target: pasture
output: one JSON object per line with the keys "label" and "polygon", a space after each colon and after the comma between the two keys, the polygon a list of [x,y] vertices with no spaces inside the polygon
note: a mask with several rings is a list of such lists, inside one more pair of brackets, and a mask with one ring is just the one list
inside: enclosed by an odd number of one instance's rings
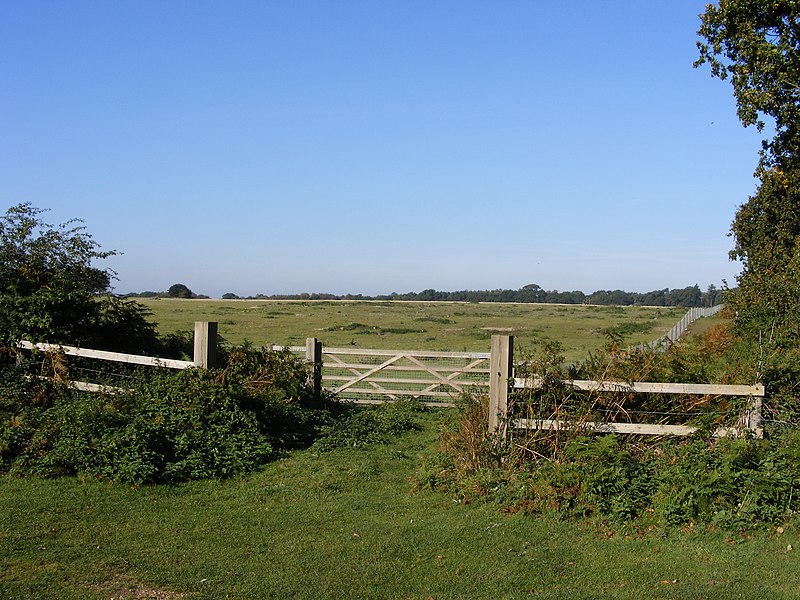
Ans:
{"label": "pasture", "polygon": [[150,310],[161,334],[193,329],[193,321],[218,321],[220,335],[229,343],[238,344],[248,341],[257,347],[267,343],[292,346],[304,345],[307,337],[316,337],[326,346],[410,350],[464,351],[488,351],[492,334],[514,335],[518,349],[523,351],[537,340],[548,339],[560,342],[564,347],[566,360],[579,361],[608,343],[608,332],[621,335],[626,345],[652,341],[667,332],[687,311],[681,307],[626,307],[534,304],[421,302],[222,300],[136,299]]}

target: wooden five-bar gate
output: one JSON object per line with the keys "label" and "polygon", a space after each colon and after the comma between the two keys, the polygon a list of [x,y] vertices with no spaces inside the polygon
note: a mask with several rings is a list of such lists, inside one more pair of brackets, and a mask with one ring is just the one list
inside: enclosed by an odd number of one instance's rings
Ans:
{"label": "wooden five-bar gate", "polygon": [[[326,348],[315,338],[309,338],[305,347],[287,347],[289,351],[305,355],[306,360],[312,367],[320,386],[340,399],[363,403],[378,403],[413,397],[428,405],[448,407],[454,406],[455,399],[467,392],[475,391],[485,393],[488,389],[490,353],[470,352],[450,352],[345,348]],[[272,346],[273,350],[285,349],[280,346]]]}

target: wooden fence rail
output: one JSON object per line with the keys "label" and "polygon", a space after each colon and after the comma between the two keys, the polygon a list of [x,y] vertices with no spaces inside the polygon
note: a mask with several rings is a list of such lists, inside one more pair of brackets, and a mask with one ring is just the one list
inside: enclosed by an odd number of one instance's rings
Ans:
{"label": "wooden fence rail", "polygon": [[[17,343],[18,349],[33,351],[60,353],[66,355],[120,363],[181,370],[189,368],[211,368],[216,366],[216,356],[217,324],[213,322],[203,322],[197,321],[194,327],[194,361],[188,361],[97,350],[56,344],[38,343],[22,340]],[[82,391],[111,393],[125,391],[124,388],[81,381],[70,381],[71,386]]]}
{"label": "wooden fence rail", "polygon": [[[509,389],[534,389],[541,386],[541,379],[534,377],[525,379],[512,377],[509,373],[513,372],[513,336],[492,336],[493,357],[491,379],[489,403],[489,426],[491,431],[505,437],[509,428],[514,429],[552,430],[581,428],[585,430],[600,433],[621,433],[647,435],[663,435],[686,436],[698,431],[698,426],[621,422],[601,422],[552,418],[517,418],[509,412]],[[746,433],[758,437],[764,435],[761,426],[761,413],[765,389],[762,384],[746,385],[730,385],[579,380],[564,380],[560,383],[574,389],[597,393],[646,393],[712,396],[735,396],[748,398],[748,408],[739,418],[734,427],[719,428],[714,432],[717,437],[738,436]]]}
{"label": "wooden fence rail", "polygon": [[36,350],[44,352],[61,353],[65,355],[96,359],[105,361],[177,369],[184,369],[197,366],[196,362],[137,355],[81,348],[77,347],[43,343],[32,343],[28,341],[20,341],[17,346],[21,349],[30,350]]}

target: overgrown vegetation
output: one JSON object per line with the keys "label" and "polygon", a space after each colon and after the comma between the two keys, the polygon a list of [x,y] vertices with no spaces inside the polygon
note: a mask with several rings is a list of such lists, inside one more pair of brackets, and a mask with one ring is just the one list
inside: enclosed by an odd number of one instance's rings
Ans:
{"label": "overgrown vegetation", "polygon": [[[332,419],[326,403],[315,399],[306,383],[307,367],[291,354],[238,349],[229,354],[226,368],[214,370],[190,369],[173,373],[164,369],[130,372],[126,390],[103,393],[81,393],[65,384],[70,374],[63,357],[46,358],[43,364],[35,360],[0,370],[0,469],[15,474],[28,473],[47,476],[80,474],[134,484],[181,481],[212,477],[226,477],[247,472],[293,448],[307,446]],[[40,378],[44,368],[48,378]]]}
{"label": "overgrown vegetation", "polygon": [[414,400],[398,400],[398,401],[370,407],[346,407],[343,414],[333,423],[322,429],[321,436],[312,447],[315,451],[324,452],[339,448],[363,448],[379,444],[386,445],[394,438],[407,432],[420,429],[417,420],[418,414],[424,411],[424,406]]}
{"label": "overgrown vegetation", "polygon": [[[594,355],[578,366],[565,367],[557,344],[542,344],[517,374],[538,374],[541,387],[514,395],[511,411],[517,417],[563,420],[571,424],[565,428],[530,432],[512,431],[505,441],[488,432],[488,407],[484,398],[464,398],[457,415],[441,435],[441,453],[419,469],[418,485],[445,491],[461,502],[492,501],[508,511],[534,514],[555,513],[567,519],[597,519],[622,529],[666,531],[677,526],[717,526],[733,530],[785,523],[800,513],[800,431],[786,425],[797,410],[797,399],[777,396],[763,425],[767,438],[714,439],[710,433],[718,427],[734,425],[746,407],[746,400],[732,401],[711,397],[689,399],[629,393],[593,393],[576,391],[561,384],[563,379],[745,383],[771,371],[755,369],[753,359],[725,327],[716,327],[689,343],[674,346],[663,353],[621,350],[612,339],[605,353]],[[592,434],[582,424],[587,422],[626,421],[697,424],[699,433],[686,439]]]}

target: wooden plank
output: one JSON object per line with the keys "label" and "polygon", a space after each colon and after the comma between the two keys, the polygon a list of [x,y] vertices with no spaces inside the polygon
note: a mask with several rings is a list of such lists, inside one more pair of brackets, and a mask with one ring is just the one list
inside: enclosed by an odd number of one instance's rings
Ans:
{"label": "wooden plank", "polygon": [[76,390],[94,393],[117,394],[125,393],[131,391],[130,389],[114,386],[106,385],[75,381],[70,381],[68,384]]}
{"label": "wooden plank", "polygon": [[435,391],[422,394],[421,391],[409,390],[390,390],[387,392],[382,392],[373,388],[349,388],[344,392],[345,398],[347,394],[359,394],[385,396],[392,395],[418,397],[438,397],[452,399],[454,394],[446,392],[439,392]]}
{"label": "wooden plank", "polygon": [[323,354],[353,355],[374,356],[393,356],[399,354],[421,358],[429,357],[432,358],[455,358],[474,359],[479,358],[490,359],[490,353],[468,352],[419,351],[407,350],[388,350],[345,348],[326,348],[323,349]]}
{"label": "wooden plank", "polygon": [[[455,408],[456,404],[452,402],[448,402],[422,401],[421,404],[428,407],[437,408]],[[353,404],[368,405],[378,405],[387,403],[388,401],[373,399],[354,399],[350,400]]]}
{"label": "wooden plank", "polygon": [[[693,426],[681,425],[622,423],[572,422],[562,420],[542,419],[518,419],[513,422],[515,428],[543,430],[584,429],[597,433],[606,433],[650,435],[688,436],[697,432],[699,428]],[[718,429],[713,433],[714,437],[738,437],[752,433],[746,428],[727,427]],[[758,438],[763,437],[763,429],[757,429],[751,432]]]}
{"label": "wooden plank", "polygon": [[[449,374],[456,372],[463,374],[488,375],[489,368],[472,369],[450,366],[433,366],[423,370]],[[337,356],[329,356],[330,359],[336,361],[335,365],[328,362],[323,367],[328,370],[335,369],[356,369],[360,370],[373,368],[377,365],[373,363],[348,363],[342,362]],[[392,364],[384,368],[384,370],[391,371],[395,371],[418,372],[422,370],[418,367],[409,365],[400,365]],[[479,359],[483,362],[484,359]]]}
{"label": "wooden plank", "polygon": [[[375,377],[368,380],[369,383],[386,384],[408,384],[432,386],[446,385],[436,380],[428,379],[405,378]],[[352,377],[345,375],[323,375],[323,381],[336,382],[351,381]],[[489,382],[473,381],[458,381],[459,386],[472,386],[487,387]]]}
{"label": "wooden plank", "polygon": [[650,435],[666,435],[685,436],[696,432],[698,428],[684,425],[667,425],[623,423],[574,422],[561,420],[545,419],[517,419],[513,425],[517,428],[542,430],[585,429],[598,433],[616,433]]}
{"label": "wooden plank", "polygon": [[18,342],[18,347],[30,350],[38,350],[46,352],[62,352],[68,355],[131,364],[135,364],[176,369],[183,369],[195,367],[194,362],[154,357],[150,357],[105,351],[42,343],[33,344],[27,341]]}
{"label": "wooden plank", "polygon": [[[563,383],[583,391],[614,392],[650,393],[695,395],[753,396],[762,397],[766,394],[763,384],[745,385],[701,384],[667,383],[639,382],[607,381],[577,380],[564,380]],[[537,378],[529,379],[518,378],[514,379],[514,388],[540,387],[541,383]]]}

